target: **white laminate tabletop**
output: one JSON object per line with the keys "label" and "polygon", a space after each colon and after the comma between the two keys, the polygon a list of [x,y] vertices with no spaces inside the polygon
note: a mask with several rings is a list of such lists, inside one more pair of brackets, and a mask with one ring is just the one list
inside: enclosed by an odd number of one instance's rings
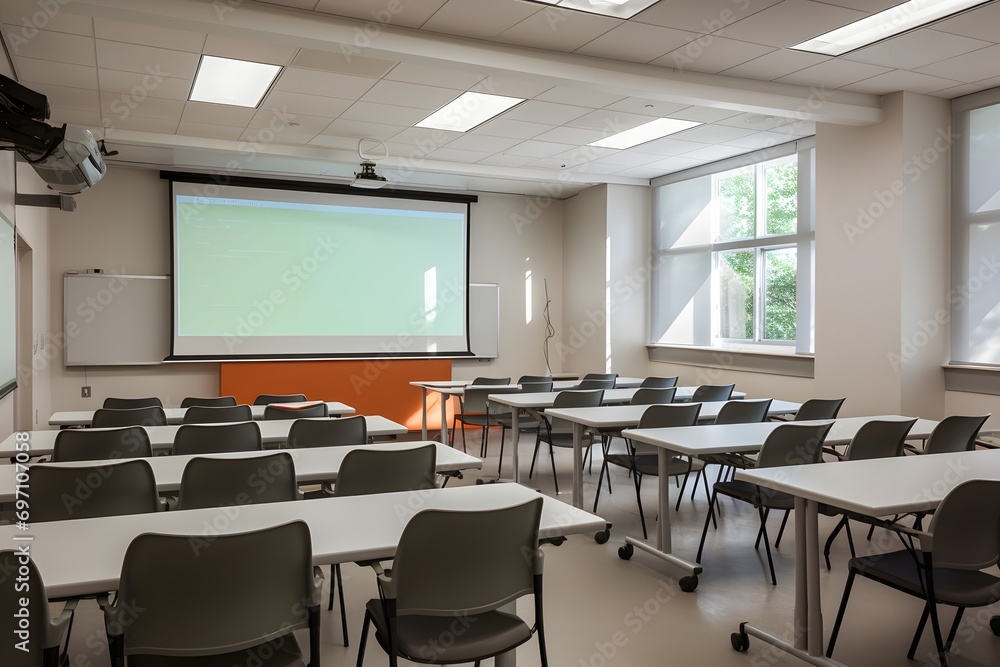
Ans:
{"label": "white laminate tabletop", "polygon": [[[295,420],[263,420],[256,422],[261,429],[262,443],[267,444],[276,444],[286,442],[291,425]],[[60,430],[27,431],[30,455],[34,457],[52,454],[55,440]],[[375,415],[365,415],[368,436],[377,437],[404,434],[408,432],[406,427],[381,416]],[[149,434],[152,450],[157,451],[171,449],[179,425],[141,427]],[[17,433],[13,433],[0,443],[0,459],[15,457],[16,451]],[[310,418],[310,420],[321,420],[326,418]],[[109,429],[92,429],[96,431]]]}
{"label": "white laminate tabletop", "polygon": [[[490,401],[519,408],[550,408],[559,391],[550,392],[499,394],[489,396]],[[604,391],[603,405],[629,403],[637,388],[617,388]],[[678,387],[675,396],[675,402],[689,401],[697,387],[689,387]],[[733,392],[733,398],[745,398],[745,392]]]}
{"label": "white laminate tabletop", "polygon": [[[61,411],[53,413],[48,423],[53,426],[89,426],[92,422],[95,410],[84,410],[80,411]],[[343,403],[330,401],[327,405],[331,416],[339,416],[355,413],[354,408]],[[178,424],[182,423],[186,408],[164,408],[168,424]],[[251,405],[251,410],[254,420],[263,420],[264,413],[266,406],[260,405]]]}
{"label": "white laminate tabletop", "polygon": [[[619,428],[637,425],[649,405],[619,405],[603,406],[584,408],[548,408],[544,410],[546,415],[600,429]],[[768,415],[794,414],[799,409],[800,404],[786,401],[774,400],[771,404]],[[700,421],[714,420],[718,415],[720,409],[727,402],[707,402],[702,404],[699,416]]]}
{"label": "white laminate tabletop", "polygon": [[91,594],[117,589],[125,549],[135,536],[148,532],[199,536],[210,542],[213,536],[264,528],[295,520],[304,520],[311,529],[314,565],[386,558],[393,556],[402,530],[413,515],[422,509],[486,509],[510,506],[541,497],[544,502],[540,526],[540,538],[592,532],[605,528],[605,520],[517,484],[490,484],[406,492],[178,511],[31,524],[26,532],[13,525],[0,526],[0,542],[11,545],[22,544],[30,537],[31,556],[44,578],[49,598]]}
{"label": "white laminate tabletop", "polygon": [[[353,450],[392,450],[409,449],[433,443],[436,447],[436,471],[443,472],[482,468],[482,460],[436,442],[407,442],[403,443],[381,443],[365,445],[324,447],[246,452],[172,456],[159,456],[145,459],[152,467],[158,490],[161,494],[173,492],[179,489],[185,465],[193,458],[243,458],[269,455],[279,452],[287,452],[292,458],[297,480],[302,483],[334,481],[345,456]],[[15,498],[15,465],[0,465],[0,502],[12,502]],[[32,464],[29,469],[39,466],[69,467],[99,465],[109,465],[108,461],[76,462]],[[117,463],[130,459],[117,459]]]}
{"label": "white laminate tabletop", "polygon": [[[660,447],[679,453],[693,456],[757,450],[772,431],[787,422],[766,422],[749,424],[708,425],[653,429],[625,429],[622,435],[635,441]],[[848,444],[863,424],[873,420],[907,420],[912,418],[896,415],[873,416],[841,418],[834,420],[824,420],[833,422],[824,444],[832,446]],[[938,423],[932,420],[918,419],[906,437],[913,439],[926,438]],[[795,422],[801,424],[825,422]]]}

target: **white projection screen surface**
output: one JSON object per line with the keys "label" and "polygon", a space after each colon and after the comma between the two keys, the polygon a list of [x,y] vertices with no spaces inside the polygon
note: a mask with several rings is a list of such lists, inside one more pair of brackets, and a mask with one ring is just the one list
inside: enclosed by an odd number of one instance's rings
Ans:
{"label": "white projection screen surface", "polygon": [[171,181],[173,275],[172,360],[469,356],[467,311],[469,203],[214,185]]}

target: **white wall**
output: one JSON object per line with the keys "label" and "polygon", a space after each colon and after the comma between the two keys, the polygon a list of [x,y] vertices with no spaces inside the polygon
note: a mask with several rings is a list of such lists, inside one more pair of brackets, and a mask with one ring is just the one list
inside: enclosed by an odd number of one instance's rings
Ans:
{"label": "white wall", "polygon": [[608,279],[608,213],[609,199],[607,186],[601,185],[589,189],[565,201],[563,230],[563,302],[553,301],[553,308],[561,308],[563,326],[556,331],[556,340],[561,341],[553,348],[560,353],[553,356],[560,360],[563,369],[578,373],[618,371],[612,368],[607,347],[606,314],[606,287]]}
{"label": "white wall", "polygon": [[607,230],[610,241],[609,298],[611,369],[623,376],[641,377],[646,375],[648,365],[646,347],[648,342],[651,274],[653,257],[649,249],[651,234],[651,212],[650,187],[607,185]]}
{"label": "white wall", "polygon": [[[15,188],[14,160],[13,153],[5,152],[0,155],[0,209],[11,222],[15,222],[14,192]],[[15,411],[18,389],[0,398],[0,437],[5,437],[13,432],[15,424]],[[4,224],[1,220],[0,224]]]}

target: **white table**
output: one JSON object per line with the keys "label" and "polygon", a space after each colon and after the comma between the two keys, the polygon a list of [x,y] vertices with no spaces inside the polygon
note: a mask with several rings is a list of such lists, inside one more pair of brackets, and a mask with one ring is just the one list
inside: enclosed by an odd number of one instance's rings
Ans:
{"label": "white table", "polygon": [[818,505],[823,503],[866,516],[879,517],[934,509],[953,487],[970,479],[1000,479],[1000,450],[978,450],[970,452],[896,457],[895,458],[840,462],[832,465],[797,466],[736,472],[736,477],[764,487],[789,493],[795,496],[795,580],[794,639],[790,642],[779,636],[749,623],[741,623],[739,632],[732,634],[732,644],[738,650],[747,650],[751,635],[813,665],[842,666],[839,662],[825,657],[820,592]]}
{"label": "white table", "polygon": [[[297,420],[262,420],[257,423],[261,430],[262,442],[266,445],[276,445],[286,442],[292,423]],[[165,426],[142,426],[149,436],[153,452],[168,450],[172,447],[175,436],[181,425],[169,425]],[[34,457],[52,454],[55,440],[60,430],[27,431],[30,448],[30,455]],[[406,427],[381,416],[365,416],[368,435],[374,437],[404,434],[408,432]],[[11,458],[16,455],[15,445],[17,433],[13,433],[0,443],[0,459]],[[310,420],[321,420],[325,418],[310,418]]]}
{"label": "white table", "polygon": [[[62,411],[53,413],[49,420],[49,425],[62,427],[75,426],[90,426],[94,416],[95,410],[85,410],[81,411]],[[339,416],[351,414],[355,412],[354,408],[339,402],[327,402],[330,416]],[[187,408],[164,408],[168,424],[181,424]],[[253,420],[263,420],[264,413],[266,406],[260,405],[251,405]]]}
{"label": "white table", "polygon": [[[345,456],[350,452],[358,449],[379,451],[409,449],[433,443],[436,448],[436,471],[442,473],[482,468],[481,460],[440,443],[428,442],[384,443],[279,450],[291,454],[297,481],[303,484],[335,480]],[[179,488],[185,466],[192,458],[242,458],[273,455],[277,450],[265,451],[169,456],[161,456],[144,459],[151,465],[159,494],[175,493]],[[0,502],[13,502],[15,498],[15,465],[0,465]],[[69,467],[87,465],[107,465],[108,461],[84,461],[82,462],[46,463],[32,464],[29,469],[38,466]]]}
{"label": "white table", "polygon": [[[697,587],[701,566],[682,559],[672,553],[670,526],[669,480],[665,473],[672,453],[697,457],[706,455],[733,452],[756,452],[772,431],[782,425],[782,421],[765,423],[719,425],[650,429],[626,429],[621,434],[633,441],[657,446],[659,471],[658,486],[659,520],[655,547],[635,538],[625,537],[626,544],[619,551],[620,558],[630,559],[635,547],[656,556],[686,573],[679,581],[682,590],[689,592]],[[835,419],[824,444],[831,446],[848,444],[863,424],[873,420],[907,420],[911,418],[895,415],[872,416]],[[906,437],[914,439],[925,439],[937,424],[935,420],[918,419]],[[825,423],[830,420],[797,423]]]}
{"label": "white table", "polygon": [[[498,484],[336,498],[167,512],[31,524],[28,532],[19,531],[15,525],[0,526],[0,543],[11,545],[30,544],[31,556],[45,581],[47,597],[55,598],[94,594],[117,589],[125,551],[132,540],[141,533],[194,534],[210,539],[216,535],[260,529],[299,519],[307,523],[311,532],[314,565],[392,558],[403,529],[413,514],[424,509],[492,509],[523,503],[539,497],[544,498],[539,538],[555,538],[598,530],[605,524],[601,518],[516,484]],[[513,650],[496,658],[497,667],[511,667],[516,663]]]}
{"label": "white table", "polygon": [[[422,395],[422,427],[421,436],[425,441],[428,437],[427,430],[427,404],[428,392],[436,392],[441,394],[440,410],[442,427],[441,432],[441,441],[447,443],[448,441],[446,408],[448,399],[452,396],[463,396],[466,388],[472,385],[472,381],[464,380],[442,380],[438,381],[410,381],[410,385],[421,389]],[[639,387],[643,380],[642,378],[620,377],[616,379],[616,389],[633,389]],[[553,385],[553,391],[572,389],[579,384],[580,380],[554,380]],[[498,389],[520,388],[516,383],[507,385],[490,385]]]}

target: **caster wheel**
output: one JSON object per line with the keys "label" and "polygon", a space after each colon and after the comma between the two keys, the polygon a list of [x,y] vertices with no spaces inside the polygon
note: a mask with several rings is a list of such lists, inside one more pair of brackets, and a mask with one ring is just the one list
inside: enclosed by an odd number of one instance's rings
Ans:
{"label": "caster wheel", "polygon": [[683,592],[691,592],[695,591],[698,585],[699,581],[697,576],[684,576],[679,581],[679,586]]}
{"label": "caster wheel", "polygon": [[604,544],[609,540],[610,536],[610,530],[607,530],[596,533],[594,537],[595,541],[599,544]]}
{"label": "caster wheel", "polygon": [[480,485],[484,484],[484,480],[482,479],[476,479],[475,483],[476,485]]}
{"label": "caster wheel", "polygon": [[618,549],[618,554],[619,558],[626,561],[631,559],[634,553],[634,546],[631,544],[626,544]]}
{"label": "caster wheel", "polygon": [[991,618],[989,623],[991,630],[995,636],[1000,636],[1000,616],[995,616]]}
{"label": "caster wheel", "polygon": [[749,648],[749,636],[745,633],[738,632],[731,634],[731,644],[734,650],[738,652],[746,652]]}

